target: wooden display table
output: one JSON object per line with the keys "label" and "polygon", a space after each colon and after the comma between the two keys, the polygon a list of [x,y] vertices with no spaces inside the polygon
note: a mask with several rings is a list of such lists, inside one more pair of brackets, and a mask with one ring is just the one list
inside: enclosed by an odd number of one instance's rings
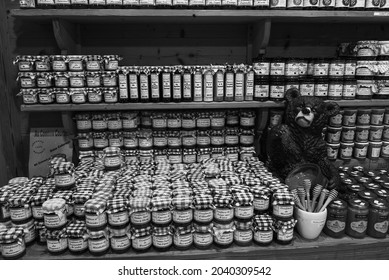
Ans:
{"label": "wooden display table", "polygon": [[234,245],[226,249],[221,249],[214,247],[208,250],[203,250],[193,249],[185,251],[179,251],[173,248],[166,252],[158,252],[152,249],[145,253],[136,253],[132,250],[124,254],[107,254],[101,257],[96,257],[88,253],[77,256],[73,255],[68,252],[64,254],[56,256],[48,254],[47,247],[35,244],[27,248],[27,252],[23,259],[41,259],[45,260],[52,259],[62,260],[75,259],[114,259],[118,260],[125,259],[274,259],[278,260],[311,259],[325,259],[329,260],[340,259],[389,259],[389,236],[384,239],[376,239],[368,237],[361,239],[354,239],[346,236],[340,239],[335,239],[322,234],[318,239],[311,241],[303,239],[296,235],[292,244],[288,245],[279,245],[275,243],[266,247],[262,247],[255,245],[247,247],[241,247]]}

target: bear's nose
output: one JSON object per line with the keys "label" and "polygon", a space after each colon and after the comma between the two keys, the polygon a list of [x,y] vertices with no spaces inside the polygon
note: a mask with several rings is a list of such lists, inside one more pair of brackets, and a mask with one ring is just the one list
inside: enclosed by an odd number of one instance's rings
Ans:
{"label": "bear's nose", "polygon": [[302,109],[302,113],[305,115],[309,115],[311,111],[310,110],[310,109],[305,107],[305,108]]}

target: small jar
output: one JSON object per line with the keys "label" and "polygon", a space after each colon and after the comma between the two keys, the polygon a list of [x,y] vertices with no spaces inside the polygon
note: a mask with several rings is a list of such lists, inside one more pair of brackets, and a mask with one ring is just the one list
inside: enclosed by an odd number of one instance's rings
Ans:
{"label": "small jar", "polygon": [[145,252],[151,248],[152,244],[152,239],[151,228],[152,227],[149,226],[142,228],[132,228],[131,232],[132,234],[132,246],[134,250],[134,251],[141,252]]}
{"label": "small jar", "polygon": [[192,198],[189,196],[177,196],[172,199],[172,203],[173,209],[172,213],[173,219],[174,224],[179,227],[185,227],[193,221],[193,219]]}
{"label": "small jar", "polygon": [[50,58],[49,56],[36,56],[35,59],[35,70],[38,72],[46,72],[51,71],[51,67]]}
{"label": "small jar", "polygon": [[71,101],[70,93],[68,88],[54,88],[53,90],[52,88],[52,93],[53,97],[55,100],[57,104],[69,104]]}
{"label": "small jar", "polygon": [[260,246],[267,246],[271,244],[273,240],[273,221],[272,217],[266,214],[262,214],[264,215],[259,215],[255,216],[254,221],[254,243]]}
{"label": "small jar", "polygon": [[196,139],[196,143],[198,147],[209,147],[211,144],[210,130],[198,130],[197,133]]}
{"label": "small jar", "polygon": [[12,223],[17,224],[23,224],[27,222],[31,219],[32,215],[32,211],[30,205],[31,195],[27,194],[21,194],[23,193],[18,194],[14,193],[11,197],[10,196],[8,202],[10,214],[10,216]]}
{"label": "small jar", "polygon": [[357,126],[356,128],[355,137],[355,141],[360,142],[367,142],[369,140],[369,136],[370,126]]}
{"label": "small jar", "polygon": [[66,56],[62,55],[52,55],[54,56],[50,56],[51,66],[52,70],[55,72],[63,72],[68,70],[68,64],[67,66]]}
{"label": "small jar", "polygon": [[86,201],[87,201],[91,198],[92,194],[93,193],[89,192],[85,191],[86,192],[77,192],[73,193],[74,207],[74,214],[77,219],[84,220],[85,216],[85,209],[84,205]]}
{"label": "small jar", "polygon": [[164,196],[158,197],[157,195],[157,197],[153,197],[151,201],[152,211],[151,216],[153,225],[157,227],[166,227],[170,224],[172,220],[171,203],[171,198],[166,196]]}
{"label": "small jar", "polygon": [[340,199],[334,199],[329,205],[327,209],[328,209],[327,216],[327,220],[323,231],[329,236],[335,238],[339,238],[344,236],[346,227],[347,211],[347,203],[344,201]]}
{"label": "small jar", "polygon": [[154,227],[153,229],[153,233],[152,242],[155,249],[156,250],[160,252],[168,251],[171,247],[173,243],[173,236],[172,230],[170,226],[165,226],[167,227]]}
{"label": "small jar", "polygon": [[44,223],[45,227],[49,230],[59,230],[65,227],[66,223],[67,223],[66,206],[66,202],[64,199],[60,198],[54,198],[46,201],[42,204]]}
{"label": "small jar", "polygon": [[69,71],[75,72],[84,71],[84,56],[80,55],[71,55],[67,56],[67,58]]}
{"label": "small jar", "polygon": [[382,140],[383,128],[385,127],[381,126],[372,125],[370,126],[369,137],[369,141],[376,142],[377,142]]}
{"label": "small jar", "polygon": [[103,57],[104,69],[107,71],[114,71],[118,70],[119,64],[120,59],[121,61],[121,57],[117,55],[104,55]]}
{"label": "small jar", "polygon": [[84,204],[85,210],[85,217],[86,227],[90,230],[96,231],[104,229],[107,225],[106,200],[96,199],[90,199]]}
{"label": "small jar", "polygon": [[355,141],[354,140],[356,128],[354,125],[354,127],[350,126],[344,126],[342,129],[341,138],[341,142],[347,143],[351,143]]}
{"label": "small jar", "polygon": [[375,108],[377,109],[372,109],[371,112],[370,124],[372,125],[379,126],[383,125],[383,121],[384,117],[385,109],[381,108]]}
{"label": "small jar", "polygon": [[227,248],[231,246],[234,240],[234,233],[235,229],[234,222],[232,221],[228,223],[219,223],[215,221],[213,224],[214,243],[219,247],[223,248]]}
{"label": "small jar", "polygon": [[101,87],[102,85],[102,77],[100,73],[101,72],[85,72],[86,86],[92,88]]}
{"label": "small jar", "polygon": [[89,55],[85,57],[85,66],[87,71],[100,71],[101,69],[102,56],[98,55]]}
{"label": "small jar", "polygon": [[120,227],[129,223],[130,219],[129,220],[128,206],[128,202],[126,199],[118,197],[114,197],[116,198],[109,199],[107,203],[108,224],[111,226],[116,227]]}
{"label": "small jar", "polygon": [[315,86],[314,80],[313,78],[308,76],[300,79],[300,92],[302,96],[314,96],[314,84]]}
{"label": "small jar", "polygon": [[369,125],[370,123],[371,118],[371,114],[372,110],[370,109],[358,109],[357,114],[356,124],[359,125]]}
{"label": "small jar", "polygon": [[118,88],[112,87],[108,87],[110,88],[103,88],[103,92],[104,102],[107,103],[117,103],[118,101]]}
{"label": "small jar", "polygon": [[294,237],[294,227],[297,221],[292,218],[293,219],[282,221],[276,220],[275,219],[273,224],[275,233],[276,233],[275,237],[274,237],[276,242],[282,245],[287,245],[291,243]]}
{"label": "small jar", "polygon": [[197,161],[197,154],[196,149],[190,148],[188,149],[183,149],[183,163],[188,164],[196,163]]}
{"label": "small jar", "polygon": [[380,156],[381,151],[383,143],[384,142],[369,142],[368,153],[367,158],[372,159],[378,159]]}
{"label": "small jar", "polygon": [[270,67],[270,75],[273,76],[284,76],[285,74],[285,59],[283,58],[275,58],[271,60]]}
{"label": "small jar", "polygon": [[342,122],[343,126],[346,126],[351,127],[355,126],[356,122],[357,114],[357,110],[355,109],[351,109],[345,108],[347,109],[344,109],[343,117],[343,121]]}
{"label": "small jar", "polygon": [[269,210],[270,200],[270,189],[264,186],[255,186],[252,190],[252,192],[254,196],[253,200],[254,212],[256,214],[261,214],[265,213]]}
{"label": "small jar", "polygon": [[389,141],[383,141],[383,143],[381,149],[381,157],[385,158],[389,158]]}
{"label": "small jar", "polygon": [[144,196],[140,196],[138,197],[134,197],[130,198],[129,203],[130,215],[130,219],[132,226],[138,228],[147,227],[150,225],[151,219],[150,205],[151,201],[149,197]]}
{"label": "small jar", "polygon": [[241,146],[246,147],[254,145],[254,129],[249,129],[241,128],[240,130],[239,143]]}
{"label": "small jar", "polygon": [[329,122],[329,126],[336,127],[340,127],[342,126],[343,116],[343,111],[340,111],[340,112],[332,117],[330,117]]}
{"label": "small jar", "polygon": [[244,222],[235,221],[235,230],[233,234],[235,244],[239,246],[248,246],[252,245],[253,241],[253,235],[252,222],[253,221],[249,220]]}
{"label": "small jar", "polygon": [[188,131],[184,130],[182,131],[181,132],[182,146],[185,148],[194,148],[196,145],[197,141],[196,130]]}
{"label": "small jar", "polygon": [[355,144],[353,143],[342,143],[341,141],[340,145],[340,149],[339,158],[342,159],[348,160],[351,159],[353,153],[353,149]]}
{"label": "small jar", "polygon": [[329,73],[329,61],[326,59],[319,58],[314,61],[314,65],[313,74],[314,77],[327,77]]}
{"label": "small jar", "polygon": [[[345,61],[342,59],[334,59],[330,61],[329,70],[329,77],[334,78],[343,78],[345,70]],[[323,2],[325,2],[324,0]]]}
{"label": "small jar", "polygon": [[338,144],[340,141],[342,129],[341,127],[327,127],[326,141],[331,144]]}
{"label": "small jar", "polygon": [[70,162],[61,162],[52,167],[54,168],[53,169],[56,188],[62,190],[67,190],[73,188],[75,183],[74,166],[74,164]]}
{"label": "small jar", "polygon": [[356,96],[357,90],[357,83],[355,79],[345,79],[344,82],[342,96],[343,99],[348,100],[354,100]]}
{"label": "small jar", "polygon": [[340,78],[333,78],[329,80],[328,91],[328,99],[331,100],[340,100],[342,99],[343,89],[343,80]]}
{"label": "small jar", "polygon": [[373,78],[365,77],[361,78],[358,78],[356,82],[357,82],[356,93],[356,98],[365,100],[367,99],[371,99],[373,95],[374,94],[378,92],[376,83]]}
{"label": "small jar", "polygon": [[214,213],[214,222],[216,222],[219,224],[229,224],[232,222],[234,215],[234,210],[232,206],[233,199],[232,196],[228,195],[215,195],[214,198],[213,202],[215,206]]}
{"label": "small jar", "polygon": [[10,228],[5,230],[0,231],[0,237],[1,253],[3,258],[6,259],[18,259],[25,255],[26,251],[26,247],[24,239],[24,229],[20,227],[12,227]]}
{"label": "small jar", "polygon": [[38,88],[49,88],[53,86],[53,79],[54,77],[52,73],[47,72],[44,72],[40,73],[36,73],[36,84]]}
{"label": "small jar", "polygon": [[66,228],[61,229],[63,230],[47,230],[46,234],[46,238],[47,248],[49,253],[54,255],[58,255],[62,254],[66,252],[68,248],[68,241],[67,237]]}
{"label": "small jar", "polygon": [[288,221],[293,217],[294,199],[292,194],[288,192],[275,192],[277,193],[273,193],[272,199],[273,211],[273,217],[278,220],[281,221]]}
{"label": "small jar", "polygon": [[28,55],[24,55],[22,56],[17,56],[13,63],[18,65],[18,71],[23,72],[33,72],[35,69],[35,60],[33,56]]}
{"label": "small jar", "polygon": [[206,224],[200,224],[202,225],[195,223],[194,224],[193,243],[196,248],[202,250],[206,250],[211,248],[213,243],[213,235],[212,231],[213,225],[212,223]]}
{"label": "small jar", "polygon": [[338,154],[340,146],[340,142],[339,144],[334,144],[326,143],[327,151],[327,158],[330,160],[336,160],[338,158]]}
{"label": "small jar", "polygon": [[122,254],[128,252],[131,246],[131,240],[130,225],[126,224],[121,226],[116,227],[112,226],[113,227],[109,227],[110,238],[110,242],[111,248],[113,253],[118,254]]}
{"label": "small jar", "polygon": [[173,242],[176,249],[181,250],[189,250],[193,243],[193,232],[192,234],[193,229],[191,224],[187,224],[189,225],[183,227],[175,225],[174,229],[174,233]]}
{"label": "small jar", "polygon": [[92,255],[97,256],[101,256],[105,254],[109,251],[110,245],[109,237],[107,228],[104,227],[102,230],[94,231],[96,230],[89,230],[88,228],[88,234],[89,236],[88,241],[88,245],[89,251]]}
{"label": "small jar", "polygon": [[69,79],[69,83],[70,87],[75,88],[82,88],[86,86],[85,79],[85,73],[83,72],[70,72],[68,73]]}
{"label": "small jar", "polygon": [[71,254],[76,254],[76,255],[85,253],[88,249],[88,239],[86,227],[84,222],[78,221],[74,222],[73,222],[66,227],[66,231],[68,242],[68,248]]}
{"label": "small jar", "polygon": [[87,96],[86,98],[87,93],[85,88],[71,88],[69,92],[69,93],[71,97],[72,103],[77,104],[85,104],[87,101]]}
{"label": "small jar", "polygon": [[348,203],[348,210],[346,228],[346,234],[354,238],[365,238],[366,234],[368,222],[369,207],[367,202],[358,198],[350,199]]}
{"label": "small jar", "polygon": [[271,78],[270,83],[270,90],[269,94],[270,100],[275,101],[281,101],[284,99],[285,89],[285,81],[283,77],[282,76],[278,77],[279,76]]}
{"label": "small jar", "polygon": [[368,217],[368,221],[367,234],[368,235],[374,238],[385,238],[388,231],[388,224],[389,224],[388,220],[389,214],[387,201],[380,199],[373,199],[369,201],[370,203],[370,208]]}
{"label": "small jar", "polygon": [[254,81],[254,100],[257,101],[266,101],[269,99],[270,93],[270,84],[269,77],[267,76],[255,76]]}
{"label": "small jar", "polygon": [[194,221],[199,225],[209,224],[212,222],[214,214],[213,211],[213,197],[210,195],[204,194],[200,194],[195,196],[193,201],[194,205]]}
{"label": "small jar", "polygon": [[118,85],[118,76],[116,72],[110,71],[104,71],[106,72],[102,72],[101,75],[104,88],[105,87],[111,87],[111,88],[119,86]]}
{"label": "small jar", "polygon": [[24,232],[24,237],[25,245],[28,246],[33,244],[37,236],[35,223],[34,220],[35,219],[31,219],[27,222],[22,224],[12,224],[12,226],[17,227],[23,228]]}
{"label": "small jar", "polygon": [[21,89],[22,88],[33,88],[37,87],[36,80],[36,76],[37,74],[33,72],[19,72],[17,79],[19,81]]}
{"label": "small jar", "polygon": [[46,247],[46,234],[47,230],[44,225],[43,221],[35,221],[35,227],[37,236],[37,240],[36,240],[38,245],[45,245]]}
{"label": "small jar", "polygon": [[314,92],[314,96],[322,98],[326,98],[328,95],[328,90],[329,86],[328,79],[326,78],[320,78],[322,77],[315,79]]}
{"label": "small jar", "polygon": [[[6,192],[2,192],[1,194],[0,192],[0,223],[6,223],[10,221],[10,217],[9,202],[9,198],[11,197],[11,193]],[[42,216],[43,218],[43,215]]]}
{"label": "small jar", "polygon": [[251,193],[240,192],[233,194],[234,202],[234,216],[236,221],[242,222],[246,222],[252,218],[254,214],[254,207],[253,203],[254,197]]}
{"label": "small jar", "polygon": [[77,130],[79,133],[88,132],[92,129],[92,123],[91,116],[88,114],[76,114],[75,118],[76,120],[76,126]]}
{"label": "small jar", "polygon": [[367,155],[369,143],[359,142],[355,142],[353,157],[357,159],[364,159],[368,156]]}
{"label": "small jar", "polygon": [[137,111],[132,113],[122,113],[121,115],[123,130],[126,131],[133,131],[137,129],[138,128],[139,118]]}

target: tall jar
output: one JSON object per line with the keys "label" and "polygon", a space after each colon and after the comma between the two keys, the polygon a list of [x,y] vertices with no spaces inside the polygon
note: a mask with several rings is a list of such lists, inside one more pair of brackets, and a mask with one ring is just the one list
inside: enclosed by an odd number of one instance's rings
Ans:
{"label": "tall jar", "polygon": [[197,249],[204,250],[211,248],[211,247],[213,243],[213,233],[212,231],[213,225],[212,223],[206,224],[201,224],[194,223],[194,227],[193,240],[194,245]]}
{"label": "tall jar", "polygon": [[368,202],[358,198],[348,200],[348,208],[346,228],[346,234],[352,237],[357,238],[364,238],[366,235],[368,220],[369,209]]}
{"label": "tall jar", "polygon": [[324,229],[324,233],[331,237],[335,238],[339,238],[344,236],[346,228],[347,210],[347,203],[344,201],[340,199],[336,199],[330,203],[327,209],[328,209],[327,216],[327,220]]}
{"label": "tall jar", "polygon": [[388,227],[389,221],[388,222],[389,212],[389,207],[387,201],[380,199],[373,199],[369,201],[370,205],[369,215],[368,216],[368,220],[367,235],[368,235],[374,238],[385,238],[388,231]]}

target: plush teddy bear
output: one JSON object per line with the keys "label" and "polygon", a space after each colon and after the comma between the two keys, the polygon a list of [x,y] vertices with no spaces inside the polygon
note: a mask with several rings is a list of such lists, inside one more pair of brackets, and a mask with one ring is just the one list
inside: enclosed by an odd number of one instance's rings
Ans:
{"label": "plush teddy bear", "polygon": [[325,102],[317,97],[307,96],[301,96],[297,89],[293,88],[287,91],[285,95],[286,102],[285,123],[272,128],[268,136],[267,146],[268,160],[268,166],[270,170],[282,179],[286,178],[288,174],[300,164],[307,163],[313,163],[319,166],[323,175],[327,177],[328,181],[328,188],[331,189],[339,186],[340,182],[340,178],[336,168],[331,163],[327,158],[327,153],[326,144],[323,138],[322,132],[328,121],[329,117],[336,115],[339,111],[339,107],[337,103],[333,102]]}

